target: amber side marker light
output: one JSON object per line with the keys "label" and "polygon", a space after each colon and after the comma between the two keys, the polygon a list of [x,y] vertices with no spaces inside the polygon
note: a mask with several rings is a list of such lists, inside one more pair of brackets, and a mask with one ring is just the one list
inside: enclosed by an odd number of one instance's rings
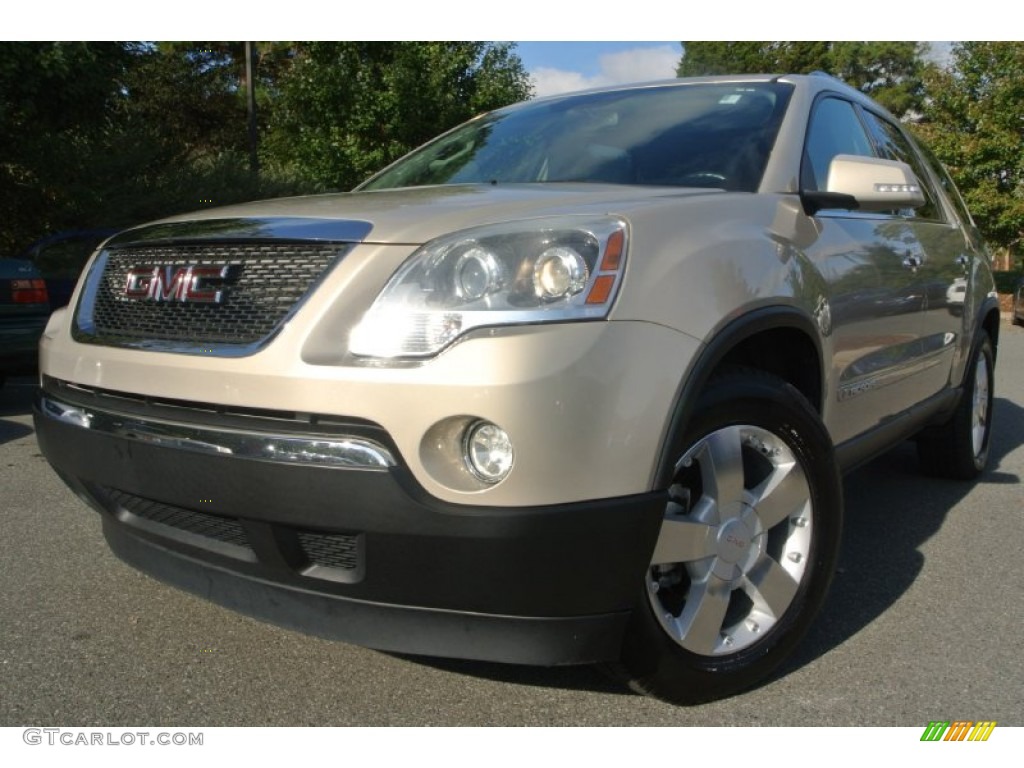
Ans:
{"label": "amber side marker light", "polygon": [[587,296],[585,303],[589,305],[602,304],[606,303],[612,294],[622,261],[624,246],[624,234],[622,230],[617,230],[609,236],[600,264],[599,272]]}
{"label": "amber side marker light", "polygon": [[617,272],[620,266],[624,243],[624,234],[622,230],[617,230],[610,235],[607,242],[605,252],[602,259],[600,267],[600,272]]}

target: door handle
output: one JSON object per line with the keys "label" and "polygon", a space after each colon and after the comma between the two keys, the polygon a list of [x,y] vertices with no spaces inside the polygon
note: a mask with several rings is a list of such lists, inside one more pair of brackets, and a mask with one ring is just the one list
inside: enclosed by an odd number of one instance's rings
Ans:
{"label": "door handle", "polygon": [[955,259],[955,263],[963,269],[965,273],[967,272],[970,264],[970,257],[965,254],[961,254]]}
{"label": "door handle", "polygon": [[921,266],[922,260],[919,255],[908,253],[904,258],[902,262],[903,266],[910,269],[915,270]]}

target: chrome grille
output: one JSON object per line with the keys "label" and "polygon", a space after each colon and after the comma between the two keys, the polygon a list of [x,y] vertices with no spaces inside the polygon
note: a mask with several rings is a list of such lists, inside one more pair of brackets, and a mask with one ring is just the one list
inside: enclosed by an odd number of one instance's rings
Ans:
{"label": "chrome grille", "polygon": [[[249,345],[263,340],[272,334],[330,266],[344,254],[348,246],[335,243],[247,243],[243,242],[166,245],[116,248],[105,253],[101,276],[95,284],[94,296],[87,296],[79,310],[78,332],[99,343],[130,345],[135,342],[185,342],[192,345],[212,344]],[[126,298],[125,289],[129,270],[147,267],[176,267],[182,265],[231,268],[223,284],[223,300],[220,304],[173,301],[143,301]]]}

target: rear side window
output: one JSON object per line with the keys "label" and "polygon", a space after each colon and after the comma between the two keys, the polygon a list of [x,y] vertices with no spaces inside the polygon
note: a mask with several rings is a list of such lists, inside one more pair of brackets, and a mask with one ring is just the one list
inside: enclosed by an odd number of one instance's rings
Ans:
{"label": "rear side window", "polygon": [[810,191],[826,191],[830,163],[837,154],[848,154],[862,156],[874,156],[873,147],[864,127],[851,103],[840,98],[828,97],[817,101],[808,130],[801,172],[801,184],[804,189]]}
{"label": "rear side window", "polygon": [[922,187],[926,200],[924,205],[916,209],[899,210],[900,215],[930,220],[943,221],[944,217],[938,204],[935,189],[920,157],[901,130],[895,125],[871,112],[864,111],[865,119],[879,147],[883,158],[904,162],[910,166]]}

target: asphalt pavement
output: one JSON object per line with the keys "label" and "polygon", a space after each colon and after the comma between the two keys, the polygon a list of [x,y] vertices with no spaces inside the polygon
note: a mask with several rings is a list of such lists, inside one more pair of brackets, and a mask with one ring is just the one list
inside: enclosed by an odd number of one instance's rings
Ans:
{"label": "asphalt pavement", "polygon": [[1024,329],[1003,324],[996,376],[995,422],[990,468],[976,485],[933,480],[921,476],[912,444],[906,444],[850,475],[846,481],[846,527],[840,567],[824,611],[793,659],[767,684],[726,701],[682,709],[634,694],[589,667],[548,669],[397,656],[313,638],[257,622],[161,584],[124,565],[111,554],[102,538],[99,519],[62,484],[39,453],[30,420],[32,378],[10,379],[0,397],[0,726],[53,725],[94,726],[341,725],[790,725],[924,726],[931,720],[996,720],[1001,725],[1024,725],[1024,664],[1018,643],[1024,612],[1022,560],[1024,537]]}

